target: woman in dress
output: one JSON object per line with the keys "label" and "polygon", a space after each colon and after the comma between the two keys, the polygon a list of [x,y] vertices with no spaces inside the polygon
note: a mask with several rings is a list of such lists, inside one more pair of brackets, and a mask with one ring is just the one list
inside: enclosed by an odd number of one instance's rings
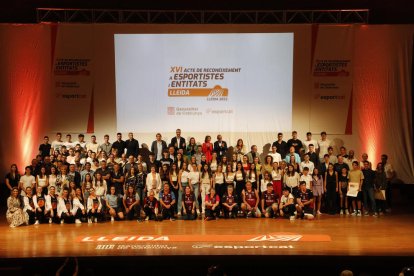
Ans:
{"label": "woman in dress", "polygon": [[202,145],[202,151],[205,156],[206,156],[206,160],[209,164],[211,162],[213,149],[213,144],[211,142],[211,136],[207,135],[205,138],[205,142]]}
{"label": "woman in dress", "polygon": [[227,169],[228,159],[227,161],[227,156],[223,156],[221,159],[220,164],[222,167],[222,172],[225,173],[226,173]]}
{"label": "woman in dress", "polygon": [[238,162],[242,161],[243,156],[246,154],[246,149],[242,139],[238,139],[236,145],[234,149],[234,152],[237,156],[237,160]]}
{"label": "woman in dress", "polygon": [[319,170],[316,168],[314,168],[312,175],[312,191],[315,198],[315,206],[316,214],[319,215],[321,214],[320,209],[321,205],[321,201],[323,193],[323,177],[319,174]]}
{"label": "woman in dress", "polygon": [[8,189],[12,192],[12,189],[19,186],[20,176],[18,169],[16,164],[12,164],[10,170],[10,172],[6,175],[5,182]]}
{"label": "woman in dress", "polygon": [[329,164],[327,172],[325,172],[324,191],[326,195],[325,199],[326,201],[326,208],[328,213],[332,215],[336,214],[337,209],[336,211],[337,206],[336,201],[338,189],[338,175],[334,168],[333,164]]}
{"label": "woman in dress", "polygon": [[9,226],[13,228],[21,225],[24,224],[28,225],[29,219],[29,218],[28,214],[21,209],[21,203],[19,197],[19,191],[17,187],[12,187],[11,195],[10,196],[7,201],[7,205],[8,209],[7,208],[6,216]]}
{"label": "woman in dress", "polygon": [[263,169],[262,173],[264,174],[265,170],[266,171],[270,174],[272,173],[273,167],[273,157],[269,155],[267,156],[266,156],[265,160],[265,164],[263,165]]}

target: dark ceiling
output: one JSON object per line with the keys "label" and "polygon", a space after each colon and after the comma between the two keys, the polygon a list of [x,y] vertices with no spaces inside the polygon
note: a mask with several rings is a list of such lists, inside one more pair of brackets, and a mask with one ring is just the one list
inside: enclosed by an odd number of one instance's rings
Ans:
{"label": "dark ceiling", "polygon": [[369,22],[373,24],[391,24],[414,23],[414,0],[305,0],[253,0],[249,1],[241,0],[206,0],[202,1],[198,0],[124,0],[120,1],[112,0],[13,0],[9,1],[5,0],[1,5],[0,12],[0,22],[29,23],[36,22],[36,8],[74,8],[97,9],[128,9],[151,10],[256,10],[277,10],[300,9],[304,10],[313,9],[358,9],[365,8],[370,9],[370,17]]}

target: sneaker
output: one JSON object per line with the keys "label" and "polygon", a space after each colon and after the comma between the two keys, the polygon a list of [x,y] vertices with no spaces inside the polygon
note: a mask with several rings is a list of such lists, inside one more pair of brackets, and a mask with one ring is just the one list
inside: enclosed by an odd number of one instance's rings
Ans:
{"label": "sneaker", "polygon": [[317,211],[317,215],[321,215],[323,214],[319,211]]}
{"label": "sneaker", "polygon": [[78,219],[76,219],[75,222],[75,224],[81,224],[82,222]]}
{"label": "sneaker", "polygon": [[181,212],[178,212],[177,215],[178,216],[180,217],[181,216]]}
{"label": "sneaker", "polygon": [[315,217],[311,214],[305,214],[304,217],[308,220],[313,220],[314,218]]}
{"label": "sneaker", "polygon": [[352,212],[351,216],[357,216],[357,212],[355,211],[353,212]]}
{"label": "sneaker", "polygon": [[170,218],[170,221],[175,221],[175,218],[171,217],[173,218]]}
{"label": "sneaker", "polygon": [[92,223],[92,219],[88,219],[88,224],[91,224]]}
{"label": "sneaker", "polygon": [[378,217],[378,213],[376,212],[374,212],[373,216],[376,217]]}
{"label": "sneaker", "polygon": [[64,220],[62,219],[60,222],[60,224],[64,224]]}
{"label": "sneaker", "polygon": [[349,212],[347,208],[345,211],[346,216],[347,215],[349,215]]}
{"label": "sneaker", "polygon": [[114,217],[111,216],[111,222],[114,222]]}
{"label": "sneaker", "polygon": [[97,217],[96,219],[95,217],[94,222],[97,223],[98,221]]}
{"label": "sneaker", "polygon": [[364,214],[364,216],[369,216],[369,212],[365,211]]}
{"label": "sneaker", "polygon": [[360,216],[358,217],[362,216],[361,212],[357,212],[357,216]]}
{"label": "sneaker", "polygon": [[149,221],[149,216],[146,216],[145,221]]}
{"label": "sneaker", "polygon": [[200,216],[200,212],[201,211],[197,210],[197,216]]}
{"label": "sneaker", "polygon": [[49,219],[49,224],[53,223],[52,222],[52,219],[50,217]]}
{"label": "sneaker", "polygon": [[343,215],[344,213],[344,211],[342,210],[340,210],[340,215]]}
{"label": "sneaker", "polygon": [[296,219],[295,216],[290,216],[290,220],[293,221]]}
{"label": "sneaker", "polygon": [[34,225],[38,225],[39,223],[39,221],[37,219],[34,224]]}

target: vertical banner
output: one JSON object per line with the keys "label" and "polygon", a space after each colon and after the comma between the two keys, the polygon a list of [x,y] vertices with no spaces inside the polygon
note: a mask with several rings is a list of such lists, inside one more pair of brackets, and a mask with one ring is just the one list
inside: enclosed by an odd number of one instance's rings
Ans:
{"label": "vertical banner", "polygon": [[312,78],[311,88],[312,94],[310,101],[310,130],[314,132],[326,131],[331,134],[352,134],[352,98],[353,76],[353,30],[352,26],[330,26],[314,25],[312,29],[312,51],[311,56],[312,62],[312,66],[311,70]]}
{"label": "vertical banner", "polygon": [[93,75],[92,68],[93,38],[90,34],[90,29],[87,25],[74,28],[64,25],[52,26],[52,28],[58,28],[51,32],[53,62],[52,69],[52,81],[54,104],[49,112],[51,116],[51,129],[54,131],[59,131],[75,133],[94,132],[93,123]]}

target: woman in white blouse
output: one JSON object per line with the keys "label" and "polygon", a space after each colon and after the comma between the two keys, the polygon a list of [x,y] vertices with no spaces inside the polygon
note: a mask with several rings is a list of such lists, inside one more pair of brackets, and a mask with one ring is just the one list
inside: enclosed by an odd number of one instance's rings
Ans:
{"label": "woman in white blouse", "polygon": [[154,191],[155,197],[158,199],[162,184],[160,175],[156,171],[156,170],[155,166],[151,166],[150,171],[151,172],[147,175],[146,182],[146,188],[147,196],[149,196],[150,191]]}
{"label": "woman in white blouse", "polygon": [[295,195],[297,191],[299,185],[300,177],[298,173],[296,172],[294,167],[293,164],[288,164],[288,167],[287,172],[284,176],[284,185],[289,188],[290,192]]}

